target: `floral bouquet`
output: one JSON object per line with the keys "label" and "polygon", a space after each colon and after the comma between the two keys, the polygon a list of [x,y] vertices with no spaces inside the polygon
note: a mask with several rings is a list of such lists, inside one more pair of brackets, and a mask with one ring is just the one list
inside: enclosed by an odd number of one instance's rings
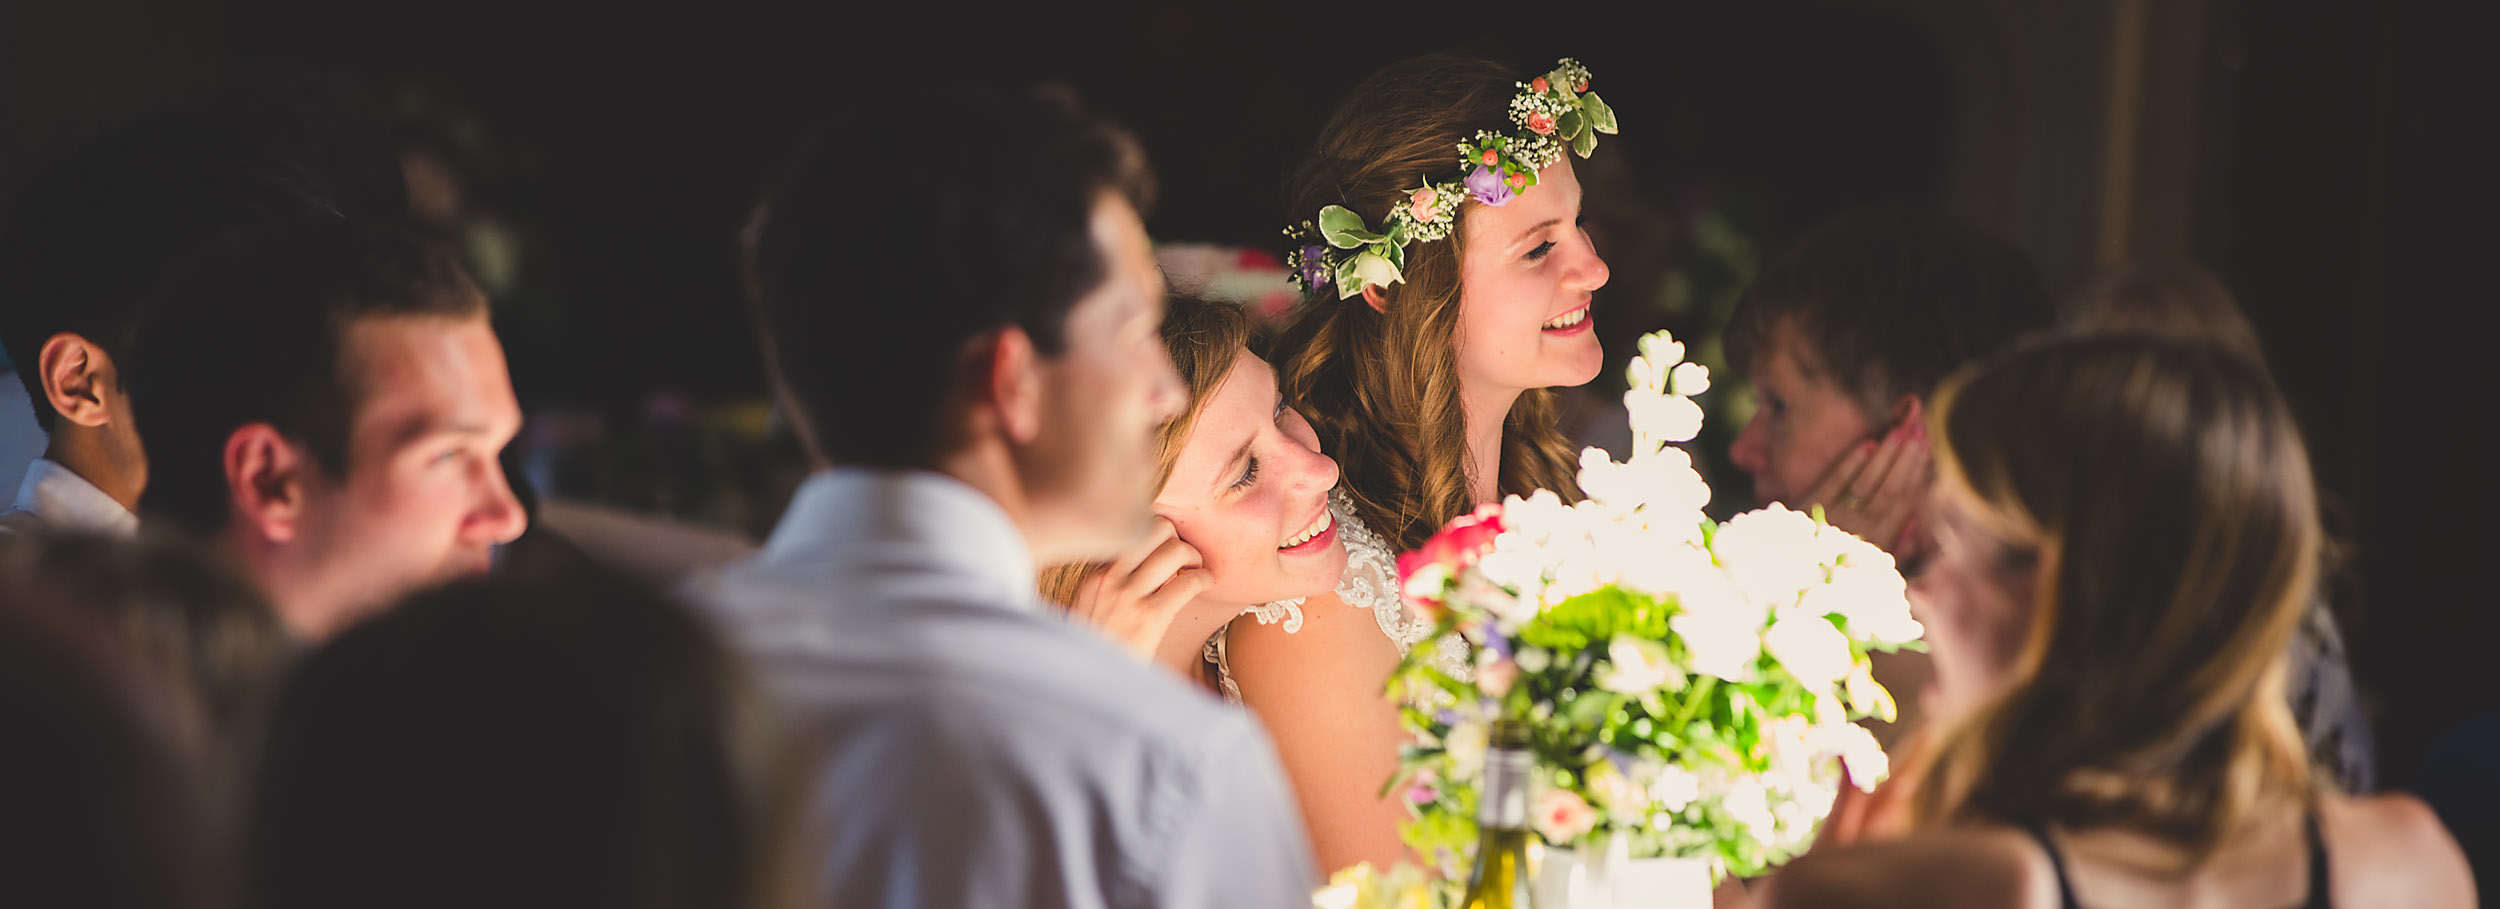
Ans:
{"label": "floral bouquet", "polygon": [[[1463,882],[1476,838],[1476,788],[1493,721],[1523,721],[1537,766],[1530,804],[1533,827],[1547,846],[1626,849],[1629,857],[1705,858],[1714,876],[1755,874],[1802,851],[1836,799],[1842,767],[1858,786],[1870,788],[1887,773],[1887,756],[1855,718],[1894,718],[1894,700],[1871,676],[1868,652],[1913,646],[1923,630],[1910,615],[1904,582],[1888,553],[1811,515],[1775,505],[1716,524],[1702,515],[1711,491],[1676,444],[1698,433],[1703,412],[1689,397],[1708,388],[1707,368],[1682,361],[1683,346],[1663,331],[1642,339],[1626,396],[1635,442],[1628,462],[1593,448],[1584,452],[1578,478],[1589,499],[1568,505],[1548,490],[1482,507],[1399,559],[1400,582],[1409,606],[1438,623],[1435,639],[1415,645],[1389,682],[1418,741],[1404,750],[1400,774],[1388,785],[1416,809],[1403,834],[1437,876]],[[1443,673],[1428,657],[1448,634],[1462,637],[1475,654],[1470,678]]]}

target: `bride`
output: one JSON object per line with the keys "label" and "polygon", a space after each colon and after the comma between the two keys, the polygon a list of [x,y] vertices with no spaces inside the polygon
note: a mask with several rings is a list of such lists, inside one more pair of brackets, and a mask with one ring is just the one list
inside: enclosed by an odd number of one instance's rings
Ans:
{"label": "bride", "polygon": [[[1402,609],[1395,586],[1394,553],[1415,549],[1445,522],[1503,496],[1549,489],[1576,499],[1573,452],[1558,430],[1550,387],[1585,384],[1603,365],[1588,306],[1609,272],[1578,224],[1582,194],[1568,153],[1575,113],[1583,150],[1594,146],[1593,131],[1612,132],[1612,113],[1586,95],[1588,74],[1573,61],[1535,77],[1480,60],[1433,54],[1392,64],[1364,81],[1339,105],[1288,188],[1296,212],[1319,213],[1321,235],[1335,206],[1408,241],[1384,263],[1363,260],[1380,245],[1345,249],[1335,237],[1310,235],[1294,258],[1310,296],[1278,343],[1277,367],[1285,398],[1310,424],[1343,471],[1338,500],[1349,539],[1349,567],[1341,585],[1290,610],[1268,609],[1232,622],[1224,653],[1243,702],[1267,723],[1301,803],[1323,870],[1369,861],[1379,868],[1411,859],[1398,832],[1408,809],[1382,793],[1407,737],[1382,684],[1406,651],[1432,629]],[[1453,671],[1465,671],[1463,644],[1434,656]],[[1464,143],[1466,167],[1451,153]]]}

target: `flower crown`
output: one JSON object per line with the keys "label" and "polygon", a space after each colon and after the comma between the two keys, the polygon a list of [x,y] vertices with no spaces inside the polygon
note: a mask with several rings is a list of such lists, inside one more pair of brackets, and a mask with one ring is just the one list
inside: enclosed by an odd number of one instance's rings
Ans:
{"label": "flower crown", "polygon": [[1521,91],[1509,102],[1509,119],[1516,128],[1507,134],[1485,129],[1456,145],[1463,177],[1406,190],[1406,203],[1392,208],[1381,231],[1372,231],[1362,216],[1340,205],[1325,206],[1316,219],[1283,230],[1294,247],[1285,257],[1290,279],[1309,295],[1334,284],[1339,299],[1355,296],[1366,285],[1384,286],[1402,282],[1406,246],[1412,241],[1431,242],[1450,236],[1463,198],[1498,208],[1538,181],[1537,173],[1561,159],[1566,144],[1583,159],[1592,154],[1598,133],[1617,133],[1616,115],[1597,95],[1588,91],[1591,76],[1585,65],[1565,57],[1548,73],[1518,85]]}

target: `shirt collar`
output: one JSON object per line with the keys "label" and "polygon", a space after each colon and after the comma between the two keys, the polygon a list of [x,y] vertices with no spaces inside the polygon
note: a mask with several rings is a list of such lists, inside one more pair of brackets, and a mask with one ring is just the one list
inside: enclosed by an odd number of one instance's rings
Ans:
{"label": "shirt collar", "polygon": [[1023,533],[990,497],[957,479],[934,471],[839,467],[818,472],[800,486],[761,554],[762,562],[830,562],[864,568],[926,570],[973,580],[994,602],[1039,611],[1036,564]]}
{"label": "shirt collar", "polygon": [[120,537],[136,536],[138,522],[135,514],[71,469],[45,458],[36,458],[30,463],[11,510],[29,512],[54,529],[100,533]]}

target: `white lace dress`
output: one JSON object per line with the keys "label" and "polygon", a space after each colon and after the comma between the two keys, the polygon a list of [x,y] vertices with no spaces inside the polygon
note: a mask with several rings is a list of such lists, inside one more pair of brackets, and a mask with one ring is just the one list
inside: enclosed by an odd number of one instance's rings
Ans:
{"label": "white lace dress", "polygon": [[[1433,631],[1432,623],[1408,611],[1399,595],[1395,551],[1357,517],[1342,490],[1332,492],[1328,505],[1348,554],[1347,564],[1334,593],[1348,607],[1369,610],[1382,633],[1396,645],[1401,657]],[[1303,624],[1303,598],[1254,605],[1244,611],[1262,624],[1280,624],[1287,634],[1298,632]],[[1241,697],[1225,656],[1228,627],[1218,630],[1204,646],[1204,659],[1215,667],[1220,689],[1226,700],[1239,704]],[[1434,658],[1442,670],[1459,678],[1471,677],[1468,646],[1453,635],[1439,640]]]}

